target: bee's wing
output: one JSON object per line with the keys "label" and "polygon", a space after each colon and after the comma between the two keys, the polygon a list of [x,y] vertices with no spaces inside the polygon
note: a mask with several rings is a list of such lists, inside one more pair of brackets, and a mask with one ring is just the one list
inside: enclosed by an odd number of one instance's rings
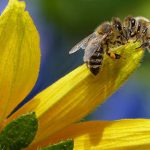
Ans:
{"label": "bee's wing", "polygon": [[81,48],[84,49],[87,47],[88,43],[92,38],[96,37],[96,35],[97,34],[93,33],[91,34],[87,37],[85,38],[73,47],[69,52],[69,54],[75,53],[77,51]]}
{"label": "bee's wing", "polygon": [[101,41],[108,35],[102,35],[104,36],[99,36],[91,40],[85,50],[84,57],[83,58],[84,62],[85,62],[89,61],[90,57],[95,53],[95,51],[99,49],[101,45]]}

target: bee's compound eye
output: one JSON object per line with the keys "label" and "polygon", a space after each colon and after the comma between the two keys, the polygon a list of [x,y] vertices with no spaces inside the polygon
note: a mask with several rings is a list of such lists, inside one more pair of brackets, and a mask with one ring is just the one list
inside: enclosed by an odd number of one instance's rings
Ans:
{"label": "bee's compound eye", "polygon": [[139,33],[141,29],[141,24],[139,22],[137,30],[138,34]]}
{"label": "bee's compound eye", "polygon": [[122,25],[120,23],[116,23],[118,24],[115,24],[115,28],[119,31],[123,30],[122,29]]}
{"label": "bee's compound eye", "polygon": [[134,27],[136,23],[136,21],[133,17],[131,20],[131,27]]}

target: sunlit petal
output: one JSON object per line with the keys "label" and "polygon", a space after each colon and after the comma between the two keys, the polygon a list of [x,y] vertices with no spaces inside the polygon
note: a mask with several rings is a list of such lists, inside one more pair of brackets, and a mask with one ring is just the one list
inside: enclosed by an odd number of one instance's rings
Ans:
{"label": "sunlit petal", "polygon": [[33,150],[37,147],[41,147],[44,146],[52,144],[50,143],[55,143],[59,141],[72,138],[73,140],[74,138],[74,150],[149,150],[150,148],[150,120],[142,119],[137,119],[133,120],[128,120],[108,121],[102,121],[88,122],[71,125],[70,127],[64,129],[57,134],[48,138],[44,141],[40,143],[38,143],[32,147],[28,148],[29,150]]}
{"label": "sunlit petal", "polygon": [[39,70],[40,60],[40,55],[39,36],[37,31],[31,18],[27,11],[25,11],[25,2],[20,2],[16,0],[10,0],[6,8],[0,17],[0,121],[4,119],[14,108],[19,103],[24,99],[31,90],[36,82]]}
{"label": "sunlit petal", "polygon": [[133,71],[138,67],[140,62],[143,55],[143,50],[138,50],[135,48],[139,46],[139,43],[130,43],[118,49],[118,51],[123,57],[119,60],[113,60],[106,56],[105,57],[104,65],[100,74],[97,76],[92,75],[87,68],[85,64],[79,67],[59,80],[51,86],[46,89],[40,93],[36,96],[16,113],[10,119],[10,120],[15,117],[19,115],[28,111],[35,111],[39,119],[39,128],[38,132],[37,137],[34,142],[37,142],[53,134],[59,130],[69,125],[70,124],[79,120],[88,114],[111,95],[115,90],[117,90]]}

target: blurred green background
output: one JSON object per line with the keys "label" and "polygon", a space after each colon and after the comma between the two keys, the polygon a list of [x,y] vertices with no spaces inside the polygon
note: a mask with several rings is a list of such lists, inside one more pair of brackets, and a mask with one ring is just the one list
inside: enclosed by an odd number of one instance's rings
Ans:
{"label": "blurred green background", "polygon": [[51,1],[45,0],[41,0],[40,4],[43,12],[47,20],[52,21],[54,25],[55,25],[66,34],[66,33],[72,36],[77,35],[82,35],[80,34],[86,35],[84,34],[91,32],[98,25],[103,21],[110,20],[113,16],[117,16],[123,19],[125,15],[126,16],[131,14],[132,15],[137,16],[142,15],[140,16],[150,17],[149,14],[149,9],[150,1],[146,0],[144,2],[140,0],[124,0],[126,1],[117,0],[111,1],[113,0],[49,0]]}
{"label": "blurred green background", "polygon": [[[104,21],[110,21],[112,17],[118,16],[122,19],[126,16],[130,15],[137,16],[142,16],[146,17],[150,19],[150,1],[148,0],[143,1],[139,0],[127,0],[123,1],[119,0],[82,0],[26,0],[27,5],[27,9],[30,13],[33,18],[41,37],[42,61],[41,66],[40,75],[37,83],[35,87],[28,97],[24,100],[27,101],[37,93],[48,86],[67,73],[83,63],[82,59],[83,57],[83,51],[78,52],[73,55],[69,56],[68,52],[75,44],[83,38],[90,34],[98,25]],[[101,106],[96,109],[92,114],[88,116],[88,119],[99,119],[110,120],[124,118],[150,118],[150,78],[149,80],[150,72],[150,56],[146,50],[146,52],[141,67],[137,70],[123,86]],[[2,9],[6,4],[6,0],[1,0],[0,4]]]}

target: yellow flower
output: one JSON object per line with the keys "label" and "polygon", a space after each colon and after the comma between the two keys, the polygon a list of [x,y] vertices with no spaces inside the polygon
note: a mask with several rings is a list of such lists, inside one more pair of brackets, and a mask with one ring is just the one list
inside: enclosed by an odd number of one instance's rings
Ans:
{"label": "yellow flower", "polygon": [[22,114],[33,111],[35,112],[39,122],[39,127],[37,135],[32,144],[27,148],[28,150],[47,145],[48,144],[57,142],[63,139],[73,138],[75,142],[75,146],[74,149],[88,150],[89,149],[141,149],[146,149],[149,143],[149,139],[150,133],[149,120],[126,120],[107,122],[92,122],[73,124],[88,114],[111,95],[115,91],[118,89],[129,76],[138,66],[143,56],[143,49],[136,49],[140,44],[131,42],[123,46],[114,49],[116,52],[121,54],[122,58],[118,60],[112,60],[106,55],[101,73],[96,77],[92,75],[85,65],[79,67],[59,80],[55,83],[44,90],[37,95],[10,117],[6,118],[18,104],[26,97],[33,87],[37,79],[39,70],[40,60],[40,45],[38,33],[30,16],[26,10],[25,12],[25,3],[17,0],[10,0],[6,8],[0,17],[0,95],[0,124],[1,130],[11,121]]}
{"label": "yellow flower", "polygon": [[[55,143],[59,141],[62,139],[64,140],[69,138],[73,138],[74,140],[74,150],[149,150],[150,148],[150,141],[149,143],[150,135],[150,120],[148,119],[127,119],[129,120],[108,121],[94,121],[82,123],[74,124],[64,129],[52,136],[51,136],[44,141],[38,144],[42,146],[46,145],[50,143]],[[32,149],[35,150],[34,146]]]}

